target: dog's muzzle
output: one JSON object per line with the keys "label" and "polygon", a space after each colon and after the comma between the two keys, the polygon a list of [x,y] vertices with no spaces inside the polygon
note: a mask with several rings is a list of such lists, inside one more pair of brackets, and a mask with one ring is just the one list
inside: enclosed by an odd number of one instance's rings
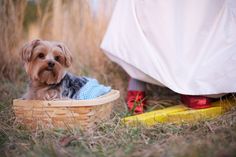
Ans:
{"label": "dog's muzzle", "polygon": [[48,61],[48,67],[49,67],[53,68],[55,64],[53,61]]}
{"label": "dog's muzzle", "polygon": [[48,61],[48,66],[46,70],[50,71],[54,69],[53,68],[55,65],[56,64],[52,61]]}

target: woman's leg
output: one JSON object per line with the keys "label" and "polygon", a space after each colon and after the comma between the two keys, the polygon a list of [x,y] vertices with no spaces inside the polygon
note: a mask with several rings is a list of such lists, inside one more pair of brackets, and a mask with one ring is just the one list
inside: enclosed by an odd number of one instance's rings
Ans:
{"label": "woman's leg", "polygon": [[135,114],[143,113],[143,108],[145,104],[145,83],[141,81],[137,80],[133,78],[130,78],[128,86],[127,99],[127,104],[129,111],[134,111]]}
{"label": "woman's leg", "polygon": [[144,91],[145,89],[145,83],[136,79],[132,78],[130,78],[128,86],[128,91]]}
{"label": "woman's leg", "polygon": [[[128,86],[127,103],[128,108],[131,112],[133,110],[135,114],[143,113],[143,108],[145,105],[145,85],[146,83],[133,78],[130,78]],[[181,101],[187,106],[194,109],[199,109],[211,107],[211,103],[217,100],[217,98],[219,98],[225,95],[226,94],[216,94],[214,95],[181,95]]]}

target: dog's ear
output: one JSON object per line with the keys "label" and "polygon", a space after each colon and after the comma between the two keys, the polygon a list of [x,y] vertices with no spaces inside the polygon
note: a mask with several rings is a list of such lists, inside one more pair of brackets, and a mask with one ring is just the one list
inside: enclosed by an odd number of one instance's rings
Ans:
{"label": "dog's ear", "polygon": [[65,44],[61,43],[57,43],[57,45],[62,51],[64,55],[65,59],[65,65],[66,67],[70,67],[72,63],[72,57],[71,52],[67,46]]}
{"label": "dog's ear", "polygon": [[39,43],[41,41],[40,39],[36,39],[32,41],[25,44],[22,48],[20,52],[20,54],[22,61],[27,62],[29,62],[31,58],[33,50]]}

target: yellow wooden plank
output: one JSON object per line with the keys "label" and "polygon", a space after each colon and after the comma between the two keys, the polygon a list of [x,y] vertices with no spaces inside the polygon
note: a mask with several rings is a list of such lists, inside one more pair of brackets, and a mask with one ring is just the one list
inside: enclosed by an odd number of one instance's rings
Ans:
{"label": "yellow wooden plank", "polygon": [[134,125],[141,123],[143,124],[150,125],[156,124],[157,122],[161,122],[166,121],[166,115],[170,113],[173,113],[187,110],[188,108],[183,105],[178,105],[170,107],[164,109],[158,110],[153,111],[138,115],[127,117],[122,119],[122,120],[125,124]]}
{"label": "yellow wooden plank", "polygon": [[195,122],[201,120],[206,120],[212,118],[214,118],[222,114],[224,111],[222,107],[210,107],[212,108],[200,109],[195,110],[191,109],[186,111],[180,112],[169,114],[167,115],[166,120],[165,122],[176,123]]}
{"label": "yellow wooden plank", "polygon": [[209,119],[209,118],[213,118],[220,115],[231,108],[233,106],[235,106],[235,102],[236,103],[234,99],[224,99],[226,100],[219,101],[212,103],[213,107],[204,109],[197,109],[199,110],[187,108],[183,105],[179,105],[171,107],[164,109],[154,111],[138,115],[127,117],[122,119],[125,124],[132,125],[137,125],[141,123],[142,124],[149,126],[154,125],[157,123],[161,123],[168,122],[172,123],[191,122]]}
{"label": "yellow wooden plank", "polygon": [[231,98],[232,99],[226,99],[217,101],[213,103],[212,102],[212,107],[204,109],[200,109],[196,110],[197,109],[191,109],[181,112],[170,114],[168,114],[168,119],[167,117],[166,122],[177,123],[188,122],[192,122],[197,121],[210,119],[218,116],[229,110],[234,106],[235,106],[235,99]]}

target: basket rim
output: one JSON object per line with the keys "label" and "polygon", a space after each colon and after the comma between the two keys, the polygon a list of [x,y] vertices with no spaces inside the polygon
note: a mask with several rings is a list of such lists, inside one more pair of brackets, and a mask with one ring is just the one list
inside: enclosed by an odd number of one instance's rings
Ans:
{"label": "basket rim", "polygon": [[104,104],[109,103],[116,100],[120,97],[120,93],[119,90],[115,90],[113,89],[108,93],[106,94],[101,96],[94,99],[84,100],[75,100],[71,99],[67,100],[49,100],[51,101],[43,100],[24,100],[21,98],[17,99],[13,99],[13,105],[14,107],[21,106],[25,103],[26,105],[35,104],[39,103],[45,105],[43,106],[58,107],[68,107],[85,106],[95,106]]}

